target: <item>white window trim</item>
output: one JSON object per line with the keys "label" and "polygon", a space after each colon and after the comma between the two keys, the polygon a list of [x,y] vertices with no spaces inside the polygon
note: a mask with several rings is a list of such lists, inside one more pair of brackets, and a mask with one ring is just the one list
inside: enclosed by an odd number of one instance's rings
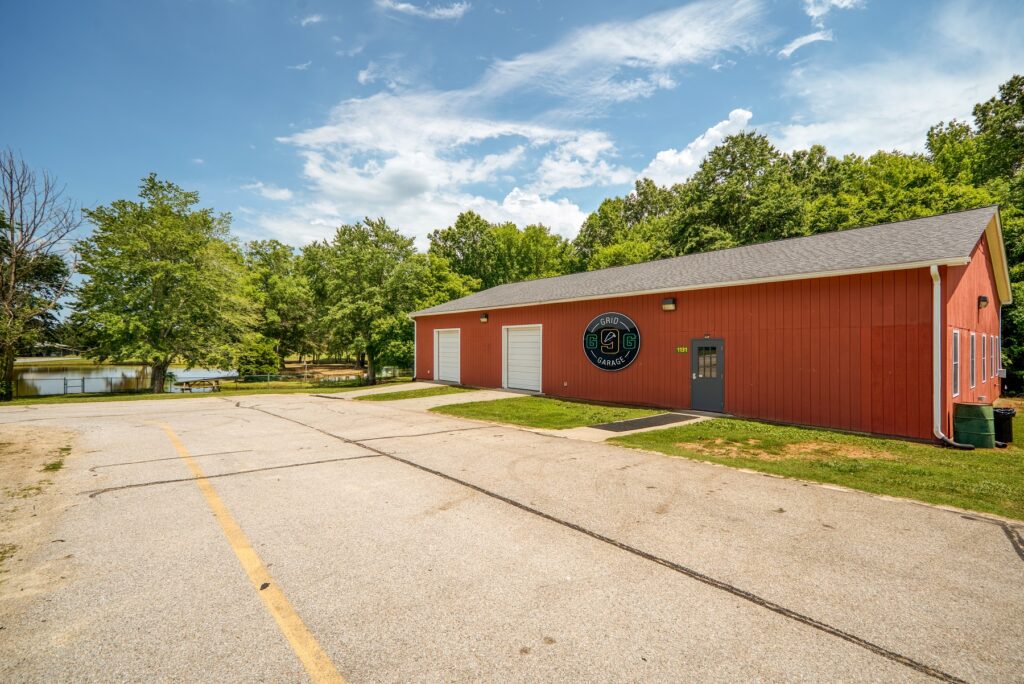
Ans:
{"label": "white window trim", "polygon": [[439,328],[434,329],[433,340],[433,375],[432,380],[436,382],[452,382],[451,380],[439,380],[439,333],[446,332],[457,332],[459,337],[459,367],[458,378],[453,382],[456,384],[461,384],[461,328]]}
{"label": "white window trim", "polygon": [[502,389],[509,389],[508,384],[508,365],[507,361],[508,341],[508,331],[512,329],[535,328],[540,329],[539,372],[538,383],[540,387],[537,393],[543,393],[543,324],[538,323],[536,324],[526,324],[502,326]]}
{"label": "white window trim", "polygon": [[961,359],[960,330],[953,330],[953,337],[951,353],[952,363],[952,396],[957,398],[960,394],[960,363]]}
{"label": "white window trim", "polygon": [[976,334],[972,331],[969,336],[970,343],[969,354],[969,370],[970,388],[976,388]]}
{"label": "white window trim", "polygon": [[996,336],[997,360],[997,371],[1003,369],[1003,364],[1001,342],[1001,336]]}

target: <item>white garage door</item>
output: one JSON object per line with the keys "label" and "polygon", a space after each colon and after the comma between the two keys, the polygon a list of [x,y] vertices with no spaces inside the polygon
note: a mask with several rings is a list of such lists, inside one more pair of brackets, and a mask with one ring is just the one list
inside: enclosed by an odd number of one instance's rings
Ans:
{"label": "white garage door", "polygon": [[436,375],[435,380],[459,383],[460,379],[461,358],[460,349],[460,330],[437,330],[436,335],[435,345]]}
{"label": "white garage door", "polygon": [[505,328],[505,387],[512,389],[520,389],[541,392],[541,365],[542,331],[541,326],[537,326],[518,326]]}

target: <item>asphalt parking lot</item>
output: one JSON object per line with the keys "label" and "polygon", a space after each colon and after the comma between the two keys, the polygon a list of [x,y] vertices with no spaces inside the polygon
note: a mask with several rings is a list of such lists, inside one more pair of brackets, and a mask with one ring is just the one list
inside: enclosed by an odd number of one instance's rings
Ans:
{"label": "asphalt parking lot", "polygon": [[[419,404],[291,395],[0,408],[0,432],[10,426],[72,430],[78,440],[55,484],[62,504],[40,547],[18,567],[0,604],[0,680],[25,682],[80,681],[736,681],[1020,681],[1024,666],[1024,559],[1009,541],[1005,526],[943,509],[605,445],[425,413]],[[46,587],[30,581],[34,567],[47,570]]]}

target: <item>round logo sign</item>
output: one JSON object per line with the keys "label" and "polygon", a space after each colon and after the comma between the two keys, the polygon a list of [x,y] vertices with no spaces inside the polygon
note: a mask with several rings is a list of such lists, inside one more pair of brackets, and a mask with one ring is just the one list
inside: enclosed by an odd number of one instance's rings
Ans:
{"label": "round logo sign", "polygon": [[628,317],[620,313],[610,312],[597,316],[588,324],[583,337],[583,344],[585,353],[592,364],[603,370],[616,371],[624,369],[636,359],[640,348],[640,336],[636,324]]}

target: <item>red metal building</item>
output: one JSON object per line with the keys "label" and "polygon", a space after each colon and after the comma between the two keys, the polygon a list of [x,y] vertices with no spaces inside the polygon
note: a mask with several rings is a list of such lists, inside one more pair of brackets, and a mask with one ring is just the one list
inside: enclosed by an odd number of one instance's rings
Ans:
{"label": "red metal building", "polygon": [[416,378],[474,386],[519,389],[560,397],[669,408],[716,411],[744,417],[870,433],[928,439],[950,436],[953,402],[991,402],[1000,395],[1000,307],[1012,301],[998,208],[985,207],[973,210],[496,287],[416,313]]}

